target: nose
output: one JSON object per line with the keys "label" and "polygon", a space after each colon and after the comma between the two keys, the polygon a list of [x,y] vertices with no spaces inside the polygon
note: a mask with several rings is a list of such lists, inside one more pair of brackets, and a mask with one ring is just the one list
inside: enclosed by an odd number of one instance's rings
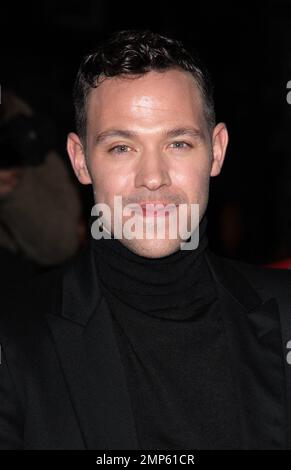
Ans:
{"label": "nose", "polygon": [[164,160],[163,156],[160,152],[151,150],[143,153],[139,162],[135,178],[135,185],[137,188],[141,187],[145,187],[150,190],[155,190],[159,189],[162,185],[171,186],[171,179],[168,170],[166,162]]}

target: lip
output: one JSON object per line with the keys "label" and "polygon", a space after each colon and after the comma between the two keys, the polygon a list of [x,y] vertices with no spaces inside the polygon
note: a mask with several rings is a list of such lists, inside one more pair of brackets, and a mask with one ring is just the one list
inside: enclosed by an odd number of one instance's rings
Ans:
{"label": "lip", "polygon": [[[169,209],[165,210],[165,207],[170,204],[173,205],[173,203],[166,203],[166,204],[162,202],[148,202],[146,203],[141,203],[140,205],[142,209],[144,217],[145,216],[159,216],[163,215],[164,216],[168,216],[171,211],[176,210],[177,205]],[[161,205],[162,207],[158,209],[156,207],[157,205]]]}
{"label": "lip", "polygon": [[[165,203],[162,201],[146,201],[148,202],[143,202],[139,204],[141,207],[145,207],[147,205],[155,205],[153,206],[161,205],[165,207],[166,206],[171,204],[172,205],[174,204],[172,203]],[[175,205],[176,207],[176,204]]]}

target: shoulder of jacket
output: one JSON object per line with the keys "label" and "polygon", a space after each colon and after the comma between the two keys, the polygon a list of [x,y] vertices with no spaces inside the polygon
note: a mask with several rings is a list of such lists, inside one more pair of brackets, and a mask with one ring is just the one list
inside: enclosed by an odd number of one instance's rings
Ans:
{"label": "shoulder of jacket", "polygon": [[44,274],[37,275],[32,279],[25,281],[20,285],[8,288],[2,298],[0,317],[0,341],[3,336],[30,336],[35,333],[41,324],[44,324],[44,315],[52,309],[57,301],[61,292],[62,272],[62,268],[56,268]]}
{"label": "shoulder of jacket", "polygon": [[251,264],[229,258],[225,258],[212,253],[211,254],[211,259],[215,259],[216,264],[220,264],[223,268],[228,271],[228,275],[233,277],[242,276],[258,294],[264,298],[281,295],[285,296],[291,294],[291,270],[285,269],[280,269]]}

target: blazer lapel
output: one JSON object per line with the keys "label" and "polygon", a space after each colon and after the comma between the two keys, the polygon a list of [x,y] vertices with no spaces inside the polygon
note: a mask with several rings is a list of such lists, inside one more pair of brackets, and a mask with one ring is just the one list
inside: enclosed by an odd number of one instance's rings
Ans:
{"label": "blazer lapel", "polygon": [[242,274],[220,258],[210,253],[206,258],[216,282],[230,355],[232,372],[236,394],[238,399],[238,412],[241,436],[241,445],[243,449],[279,449],[286,448],[287,442],[285,378],[282,348],[282,343],[278,308],[276,300],[272,298],[263,302]]}
{"label": "blazer lapel", "polygon": [[63,280],[63,291],[61,312],[48,314],[47,318],[56,346],[72,403],[83,436],[85,449],[137,449],[137,440],[126,381],[117,344],[115,339],[111,317],[106,301],[101,295],[95,270],[93,257],[89,250],[80,259],[78,265],[67,270]]}

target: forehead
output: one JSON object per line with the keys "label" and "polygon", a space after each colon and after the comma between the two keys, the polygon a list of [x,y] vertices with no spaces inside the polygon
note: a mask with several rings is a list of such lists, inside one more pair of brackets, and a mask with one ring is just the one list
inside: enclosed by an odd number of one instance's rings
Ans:
{"label": "forehead", "polygon": [[152,71],[140,76],[121,76],[110,78],[106,78],[94,89],[89,93],[87,105],[88,126],[101,127],[111,126],[138,125],[146,125],[179,124],[194,123],[199,126],[202,116],[202,101],[200,92],[194,78],[190,73],[174,69],[163,72]]}

